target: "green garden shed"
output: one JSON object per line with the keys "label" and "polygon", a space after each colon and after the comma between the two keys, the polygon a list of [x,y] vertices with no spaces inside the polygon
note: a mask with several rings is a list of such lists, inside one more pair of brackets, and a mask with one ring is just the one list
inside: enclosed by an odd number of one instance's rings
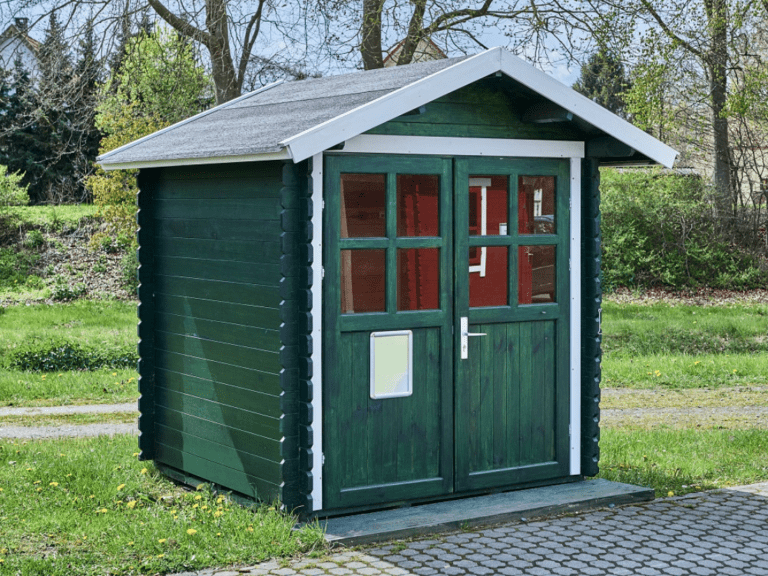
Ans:
{"label": "green garden shed", "polygon": [[598,473],[600,350],[600,265],[599,166],[603,164],[673,164],[677,152],[504,50],[496,48],[473,56],[309,80],[274,83],[101,156],[104,169],[139,168],[139,450],[169,475],[188,482],[205,481],[250,498],[279,501],[306,516],[327,515],[578,480]]}

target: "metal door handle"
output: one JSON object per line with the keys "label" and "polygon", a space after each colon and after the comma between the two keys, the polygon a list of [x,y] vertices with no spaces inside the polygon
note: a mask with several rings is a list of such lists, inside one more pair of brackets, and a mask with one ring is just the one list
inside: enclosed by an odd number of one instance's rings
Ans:
{"label": "metal door handle", "polygon": [[468,317],[461,317],[460,322],[460,339],[461,355],[461,359],[468,359],[468,338],[471,336],[486,336],[486,333],[470,333],[468,325]]}

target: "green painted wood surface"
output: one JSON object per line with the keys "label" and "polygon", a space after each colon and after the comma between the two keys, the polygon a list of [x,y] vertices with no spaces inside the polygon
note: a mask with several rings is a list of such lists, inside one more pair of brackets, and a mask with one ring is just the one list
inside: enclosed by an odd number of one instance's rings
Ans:
{"label": "green painted wood surface", "polygon": [[[451,348],[450,303],[452,296],[451,260],[453,244],[450,240],[452,183],[451,159],[401,156],[375,157],[348,157],[327,155],[326,160],[324,190],[326,206],[325,217],[324,350],[323,400],[324,412],[324,508],[360,506],[376,502],[417,498],[449,493],[452,489],[452,358],[442,352]],[[339,315],[340,282],[327,280],[340,278],[340,251],[345,240],[340,242],[339,175],[343,173],[387,173],[387,236],[381,245],[387,249],[386,312],[382,314]],[[414,361],[413,396],[381,400],[370,399],[370,334],[372,330],[413,329]],[[396,264],[397,248],[422,247],[425,242],[440,249],[440,311],[396,312],[397,287]],[[437,174],[440,178],[440,238],[396,238],[396,173],[415,174]]]}
{"label": "green painted wood surface", "polygon": [[[471,332],[488,335],[469,339],[469,358],[463,361],[456,354],[455,379],[457,405],[463,408],[456,411],[456,490],[464,491],[506,486],[567,476],[569,459],[568,413],[569,403],[569,295],[568,272],[569,242],[569,164],[564,160],[468,158],[456,160],[454,192],[456,259],[455,317],[468,316]],[[507,175],[510,188],[508,222],[517,222],[517,182],[520,175],[550,175],[556,177],[556,202],[557,234],[534,238],[518,234],[517,225],[509,226],[509,235],[485,239],[468,237],[468,178],[477,175]],[[468,251],[457,247],[470,245],[509,246],[508,261],[510,305],[490,308],[469,308],[468,272],[461,272],[468,269]],[[517,305],[517,247],[535,244],[556,245],[556,304]],[[455,343],[458,350],[459,338],[457,329]]]}
{"label": "green painted wood surface", "polygon": [[[522,485],[568,477],[569,324],[569,164],[567,160],[468,158],[461,159],[327,156],[325,169],[326,237],[324,260],[326,275],[325,296],[324,445],[325,508],[351,508],[389,501],[410,500],[434,495]],[[441,309],[437,311],[396,312],[397,282],[393,257],[399,244],[413,241],[408,238],[395,238],[394,184],[397,173],[413,174],[438,173],[442,179],[440,211],[442,237],[417,239],[424,244],[441,248]],[[548,175],[556,177],[557,235],[519,236],[516,225],[509,227],[510,235],[468,239],[468,177],[506,174],[510,186],[508,222],[517,222],[517,183],[519,175]],[[340,239],[339,174],[350,172],[387,174],[387,237],[381,238]],[[414,391],[411,397],[376,400],[370,398],[369,352],[371,331],[413,329],[414,339]],[[339,314],[340,249],[386,249],[386,312],[364,314]],[[469,309],[468,246],[507,246],[510,302],[507,306]],[[517,248],[528,245],[554,245],[557,259],[556,304],[517,305]],[[488,334],[469,341],[469,359],[459,360],[459,317],[469,316],[470,331]]]}
{"label": "green painted wood surface", "polygon": [[533,100],[525,96],[505,79],[484,79],[426,104],[424,114],[401,116],[372,129],[367,133],[374,134],[448,137],[507,138],[549,140],[583,140],[585,135],[570,123],[534,124],[522,122],[522,116]]}
{"label": "green painted wood surface", "polygon": [[298,456],[296,400],[297,390],[285,390],[282,357],[285,346],[281,338],[283,292],[294,284],[281,285],[283,244],[281,218],[288,200],[281,198],[282,168],[280,162],[175,168],[154,171],[150,235],[143,242],[152,248],[154,388],[154,450],[158,461],[231,490],[266,499],[282,497],[284,489],[297,483],[296,467],[289,478],[286,473]]}

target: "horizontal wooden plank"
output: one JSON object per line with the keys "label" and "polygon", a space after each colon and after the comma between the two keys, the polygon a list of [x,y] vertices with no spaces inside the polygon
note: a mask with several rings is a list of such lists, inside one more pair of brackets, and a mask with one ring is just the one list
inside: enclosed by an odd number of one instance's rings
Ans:
{"label": "horizontal wooden plank", "polygon": [[154,298],[155,310],[167,313],[198,319],[216,320],[224,323],[244,325],[259,328],[278,330],[281,323],[279,307],[273,308],[208,299],[173,295],[156,292]]}
{"label": "horizontal wooden plank", "polygon": [[169,219],[155,220],[153,226],[155,230],[155,235],[163,238],[167,237],[180,238],[195,238],[233,241],[278,242],[282,231],[279,221],[263,221],[259,223],[244,219],[233,220],[188,220],[187,219]]}
{"label": "horizontal wooden plank", "polygon": [[156,452],[155,458],[160,462],[229,489],[260,500],[271,501],[280,498],[281,488],[274,484],[248,475],[244,473],[219,465],[198,456],[183,451],[177,448],[158,443],[155,448]]}
{"label": "horizontal wooden plank", "polygon": [[170,257],[205,258],[215,260],[230,260],[271,264],[278,263],[282,253],[279,241],[269,242],[254,242],[217,240],[194,238],[181,238],[159,237],[152,238],[152,249],[155,256]]}
{"label": "horizontal wooden plank", "polygon": [[241,304],[256,305],[272,308],[279,308],[281,299],[279,286],[272,286],[260,285],[168,276],[155,274],[155,292],[177,296],[184,296],[194,298]]}
{"label": "horizontal wooden plank", "polygon": [[161,369],[157,369],[155,375],[156,385],[181,393],[217,402],[224,405],[240,408],[275,418],[282,416],[281,403],[281,396],[267,394],[244,388],[204,379],[189,375]]}
{"label": "horizontal wooden plank", "polygon": [[269,264],[195,258],[167,257],[161,255],[156,257],[153,264],[155,273],[167,276],[172,276],[261,285],[278,285],[281,278],[280,267],[279,263]]}
{"label": "horizontal wooden plank", "polygon": [[221,444],[234,447],[249,445],[252,453],[257,454],[264,458],[278,463],[291,454],[285,454],[283,448],[285,444],[279,439],[269,438],[229,427],[223,424],[199,418],[168,408],[163,408],[156,411],[155,423],[180,431],[185,432],[201,437],[212,439]]}
{"label": "horizontal wooden plank", "polygon": [[214,361],[172,352],[156,351],[154,360],[157,368],[187,374],[208,380],[224,383],[273,395],[278,395],[282,392],[279,375]]}
{"label": "horizontal wooden plank", "polygon": [[282,483],[280,462],[274,462],[250,453],[250,446],[246,444],[241,446],[228,446],[188,433],[157,425],[155,429],[156,441],[167,446],[177,447],[187,453],[196,455],[212,462],[269,482],[273,484]]}
{"label": "horizontal wooden plank", "polygon": [[160,331],[171,333],[196,337],[269,351],[278,352],[281,345],[279,330],[274,330],[211,320],[201,319],[189,316],[165,313],[165,309],[159,308],[155,316],[155,328]]}
{"label": "horizontal wooden plank", "polygon": [[153,214],[156,219],[180,218],[185,219],[230,219],[234,220],[247,219],[256,221],[271,220],[279,220],[282,209],[279,198],[240,198],[236,199],[228,198],[206,199],[185,198],[171,199],[156,198],[153,204]]}
{"label": "horizontal wooden plank", "polygon": [[445,312],[438,310],[416,311],[400,312],[396,314],[380,313],[350,314],[342,315],[339,319],[339,324],[341,331],[346,332],[350,331],[381,330],[400,330],[443,326],[445,318]]}
{"label": "horizontal wooden plank", "polygon": [[261,350],[254,348],[219,342],[187,335],[181,335],[155,330],[155,349],[161,350],[222,362],[232,365],[278,374],[282,368],[278,352]]}
{"label": "horizontal wooden plank", "polygon": [[283,165],[282,161],[273,161],[269,162],[246,162],[215,164],[192,166],[169,167],[159,170],[158,180],[163,183],[179,180],[193,181],[200,180],[211,180],[215,182],[224,181],[231,181],[240,179],[253,182],[281,182]]}
{"label": "horizontal wooden plank", "polygon": [[158,386],[155,391],[156,404],[168,408],[203,419],[218,423],[233,428],[268,438],[280,439],[284,435],[279,431],[280,423],[278,419],[242,409],[220,404],[216,402],[180,393]]}

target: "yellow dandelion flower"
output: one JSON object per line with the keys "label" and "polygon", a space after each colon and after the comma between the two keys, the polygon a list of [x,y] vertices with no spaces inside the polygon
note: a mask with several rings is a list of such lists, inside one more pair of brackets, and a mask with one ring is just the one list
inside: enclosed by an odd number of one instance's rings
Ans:
{"label": "yellow dandelion flower", "polygon": [[737,373],[737,370],[735,369],[734,368],[733,373]]}
{"label": "yellow dandelion flower", "polygon": [[69,473],[65,476],[67,477],[71,477],[72,475],[73,474]]}
{"label": "yellow dandelion flower", "polygon": [[39,487],[38,489],[37,487],[37,492],[41,492],[42,490],[43,489]]}
{"label": "yellow dandelion flower", "polygon": [[245,529],[249,532],[253,532],[254,530],[252,526],[249,526]]}
{"label": "yellow dandelion flower", "polygon": [[139,456],[139,452],[135,452],[131,455],[134,457],[135,457]]}
{"label": "yellow dandelion flower", "polygon": [[135,542],[131,541],[126,544],[129,546],[131,546],[135,544],[133,543]]}
{"label": "yellow dandelion flower", "polygon": [[118,374],[115,372],[111,374],[114,376],[115,376]]}
{"label": "yellow dandelion flower", "polygon": [[197,530],[193,529],[194,528],[190,528],[186,530],[186,533],[189,535],[193,535],[197,533]]}
{"label": "yellow dandelion flower", "polygon": [[157,558],[160,558],[164,557],[164,554],[159,554],[158,553]]}
{"label": "yellow dandelion flower", "polygon": [[145,474],[149,471],[148,470],[147,468],[143,468],[140,472],[141,474]]}
{"label": "yellow dandelion flower", "polygon": [[117,487],[117,491],[121,491],[126,485],[127,484],[121,484]]}
{"label": "yellow dandelion flower", "polygon": [[208,507],[209,506],[205,505],[201,508],[202,511],[203,509],[203,511],[208,509]]}
{"label": "yellow dandelion flower", "polygon": [[49,486],[57,487],[59,484],[59,483],[54,481],[55,482],[51,482],[50,481]]}
{"label": "yellow dandelion flower", "polygon": [[33,484],[34,485],[40,484],[42,482],[38,480],[39,481],[34,481]]}
{"label": "yellow dandelion flower", "polygon": [[89,498],[91,499],[95,498],[95,495],[90,495]]}
{"label": "yellow dandelion flower", "polygon": [[201,495],[197,495],[193,498],[196,500],[201,500],[202,498],[202,496]]}
{"label": "yellow dandelion flower", "polygon": [[221,536],[221,533],[219,532],[216,533],[217,536]]}
{"label": "yellow dandelion flower", "polygon": [[126,503],[126,507],[127,507],[130,509],[134,509],[137,503],[138,502],[134,500]]}
{"label": "yellow dandelion flower", "polygon": [[223,512],[219,510],[219,511],[214,512],[214,517],[218,518],[219,517],[223,515]]}
{"label": "yellow dandelion flower", "polygon": [[672,491],[670,490],[667,495],[669,497],[671,497],[675,495],[674,491]]}
{"label": "yellow dandelion flower", "polygon": [[199,507],[199,503],[198,505],[197,503],[193,505],[193,509],[195,509]]}
{"label": "yellow dandelion flower", "polygon": [[58,374],[58,378],[59,377],[63,376],[63,374]]}
{"label": "yellow dandelion flower", "polygon": [[100,513],[104,513],[104,514],[108,513],[108,510],[105,508],[103,508],[99,510]]}
{"label": "yellow dandelion flower", "polygon": [[158,539],[158,543],[162,544],[167,542],[167,539],[163,538],[162,539]]}

